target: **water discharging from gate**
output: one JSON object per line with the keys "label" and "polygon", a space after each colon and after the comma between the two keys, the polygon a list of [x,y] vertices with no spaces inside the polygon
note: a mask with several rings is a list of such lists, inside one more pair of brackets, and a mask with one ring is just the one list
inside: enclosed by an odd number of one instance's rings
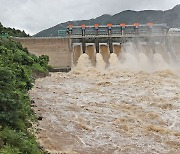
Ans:
{"label": "water discharging from gate", "polygon": [[121,45],[119,44],[114,44],[113,46],[113,50],[114,52],[117,56],[118,58],[121,52]]}
{"label": "water discharging from gate", "polygon": [[74,48],[73,57],[73,64],[76,65],[78,60],[82,53],[81,45],[79,44],[75,45],[74,44],[73,50]]}
{"label": "water discharging from gate", "polygon": [[100,44],[100,54],[102,55],[103,59],[106,64],[107,67],[109,64],[110,52],[107,44]]}
{"label": "water discharging from gate", "polygon": [[88,55],[92,65],[93,66],[97,65],[96,64],[96,53],[94,44],[87,44],[86,51],[87,56]]}
{"label": "water discharging from gate", "polygon": [[179,61],[175,60],[170,52],[162,44],[154,44],[155,50],[146,43],[142,42],[138,44],[130,42],[122,45],[118,44],[113,44],[113,51],[115,52],[110,54],[108,44],[100,44],[99,49],[99,53],[95,52],[95,44],[87,44],[85,54],[82,53],[82,46],[79,44],[74,45],[73,59],[75,65],[69,73],[56,72],[44,78],[40,78],[36,80],[36,84],[29,94],[36,104],[35,110],[37,114],[43,117],[38,126],[38,138],[43,148],[47,149],[49,153],[88,154],[108,154],[131,153],[135,154],[150,153],[177,153],[180,149],[180,126],[180,79]]}
{"label": "water discharging from gate", "polygon": [[[85,55],[80,53],[82,53],[82,49],[80,45],[75,45],[74,48],[74,64],[80,63],[82,64],[77,66],[81,68],[83,64],[82,60],[87,60],[89,61],[89,67],[94,67],[100,71],[108,70],[116,68],[117,69],[124,70],[139,71],[152,72],[157,71],[162,69],[165,70],[169,69],[172,70],[177,69],[179,64],[178,57],[176,57],[176,62],[173,57],[171,52],[167,51],[167,49],[161,44],[156,43],[154,46],[154,52],[153,50],[147,43],[143,42],[137,44],[130,42],[129,43],[125,43],[122,45],[117,43],[113,44],[113,53],[110,54],[109,48],[107,44],[103,43],[99,45],[99,53],[96,54],[95,45],[93,44],[87,44],[86,51]],[[87,57],[85,59],[83,57]]]}

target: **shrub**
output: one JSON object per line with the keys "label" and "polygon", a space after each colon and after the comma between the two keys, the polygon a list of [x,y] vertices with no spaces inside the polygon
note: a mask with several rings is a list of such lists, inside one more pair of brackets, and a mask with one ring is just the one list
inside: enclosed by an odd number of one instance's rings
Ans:
{"label": "shrub", "polygon": [[0,132],[0,138],[3,139],[5,145],[4,145],[2,149],[8,150],[12,148],[13,151],[18,152],[24,154],[26,153],[31,154],[41,154],[42,152],[37,146],[37,144],[34,138],[30,135],[20,131],[16,131],[11,129],[7,127]]}
{"label": "shrub", "polygon": [[27,49],[24,49],[20,44],[13,41],[9,38],[0,38],[0,153],[7,154],[25,153],[30,154],[36,154],[43,153],[38,147],[34,137],[28,132],[28,127],[32,125],[30,122],[34,117],[33,111],[31,109],[30,104],[30,100],[28,95],[28,91],[32,88],[34,80],[33,75],[35,71],[37,76],[39,72],[40,74],[47,75],[48,71],[48,56],[40,56],[39,58],[32,54],[28,53]]}

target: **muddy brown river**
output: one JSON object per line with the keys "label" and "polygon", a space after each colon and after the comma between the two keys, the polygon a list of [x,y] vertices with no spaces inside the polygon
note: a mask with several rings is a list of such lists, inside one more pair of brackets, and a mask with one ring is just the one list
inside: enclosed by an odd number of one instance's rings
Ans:
{"label": "muddy brown river", "polygon": [[69,73],[52,73],[45,78],[37,79],[34,87],[30,92],[30,96],[35,102],[35,107],[33,108],[37,114],[44,118],[39,122],[37,137],[39,142],[45,149],[51,153],[58,154],[64,153],[71,154],[124,154],[128,153],[137,154],[176,154],[180,153],[180,73],[167,64],[160,55],[153,55],[153,63],[151,60],[151,68],[148,56],[142,53],[138,54],[139,60],[130,53],[125,53],[121,61],[115,54],[111,54],[109,60],[110,66],[107,68],[102,56],[99,54],[96,55],[96,67],[91,66],[88,55],[84,54],[79,58],[77,66]]}

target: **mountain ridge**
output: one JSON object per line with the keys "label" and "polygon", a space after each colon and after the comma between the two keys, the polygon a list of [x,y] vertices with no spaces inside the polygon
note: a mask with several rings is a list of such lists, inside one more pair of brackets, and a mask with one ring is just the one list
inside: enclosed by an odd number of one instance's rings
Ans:
{"label": "mountain ridge", "polygon": [[92,25],[96,24],[105,25],[109,23],[115,24],[119,24],[123,22],[124,22],[127,24],[132,24],[136,22],[138,22],[141,24],[145,24],[148,22],[152,22],[157,24],[166,23],[170,27],[180,27],[180,5],[177,5],[171,9],[163,11],[161,10],[145,10],[139,11],[129,10],[125,10],[121,12],[114,14],[115,15],[104,14],[98,17],[87,20],[79,20],[69,21],[62,23],[56,25],[47,29],[43,30],[33,36],[36,37],[57,37],[58,35],[58,30],[63,29],[65,29],[69,24],[78,25],[84,24],[88,25]]}

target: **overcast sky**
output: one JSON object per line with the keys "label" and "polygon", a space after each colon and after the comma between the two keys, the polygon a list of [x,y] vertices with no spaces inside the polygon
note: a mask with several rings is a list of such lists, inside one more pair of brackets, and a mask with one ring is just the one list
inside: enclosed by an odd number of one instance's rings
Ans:
{"label": "overcast sky", "polygon": [[120,12],[126,10],[145,10],[149,9],[152,10],[156,9],[161,10],[165,10],[173,8],[175,5],[180,4],[180,0],[0,0],[0,22],[5,26],[13,27],[19,29],[24,30],[31,35],[60,23],[72,20],[87,19],[94,18],[99,16],[103,14],[110,14],[112,15]]}

